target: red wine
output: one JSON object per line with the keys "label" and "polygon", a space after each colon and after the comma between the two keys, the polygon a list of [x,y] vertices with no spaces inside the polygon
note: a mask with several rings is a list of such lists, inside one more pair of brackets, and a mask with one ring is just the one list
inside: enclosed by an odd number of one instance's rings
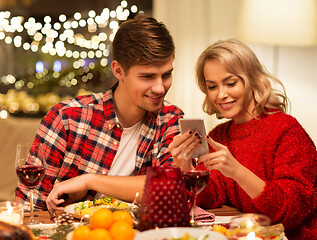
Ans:
{"label": "red wine", "polygon": [[185,187],[190,194],[197,194],[201,192],[205,187],[209,179],[209,171],[197,170],[190,170],[192,171],[187,171],[183,172],[183,176]]}
{"label": "red wine", "polygon": [[38,185],[41,180],[43,179],[45,170],[44,166],[26,165],[24,165],[16,168],[16,172],[21,182],[29,188],[32,189],[37,185]]}

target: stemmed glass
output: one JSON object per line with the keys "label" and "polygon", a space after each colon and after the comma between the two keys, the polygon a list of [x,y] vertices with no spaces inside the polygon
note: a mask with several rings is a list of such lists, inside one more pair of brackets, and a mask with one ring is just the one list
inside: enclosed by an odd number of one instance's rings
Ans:
{"label": "stemmed glass", "polygon": [[21,143],[17,145],[17,148],[15,166],[17,175],[23,185],[24,184],[30,191],[30,215],[29,224],[38,224],[34,218],[33,209],[33,200],[34,188],[40,183],[44,176],[45,172],[45,159],[43,147],[41,143]]}
{"label": "stemmed glass", "polygon": [[209,171],[205,170],[196,170],[193,166],[192,162],[192,158],[183,154],[180,167],[183,175],[184,183],[186,189],[189,195],[189,200],[188,200],[191,211],[191,217],[190,222],[192,225],[196,225],[195,216],[196,197],[205,187],[209,179]]}

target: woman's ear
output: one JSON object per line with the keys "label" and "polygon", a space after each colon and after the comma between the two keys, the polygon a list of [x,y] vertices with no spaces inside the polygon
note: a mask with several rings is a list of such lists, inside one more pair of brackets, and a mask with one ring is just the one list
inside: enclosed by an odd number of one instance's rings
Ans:
{"label": "woman's ear", "polygon": [[119,81],[123,79],[124,77],[124,71],[122,66],[118,61],[114,60],[113,60],[111,64],[112,71],[114,75]]}

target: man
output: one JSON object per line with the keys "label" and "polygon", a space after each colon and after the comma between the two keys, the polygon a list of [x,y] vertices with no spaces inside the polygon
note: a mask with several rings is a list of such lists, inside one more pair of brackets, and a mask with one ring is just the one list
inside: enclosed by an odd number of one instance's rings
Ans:
{"label": "man", "polygon": [[[94,197],[97,191],[126,201],[132,201],[137,191],[142,194],[145,178],[145,169],[150,166],[172,165],[173,161],[168,149],[168,145],[179,132],[178,119],[183,116],[183,111],[163,100],[171,85],[175,47],[171,36],[163,23],[159,23],[155,19],[145,16],[137,16],[136,18],[122,23],[116,34],[113,44],[113,61],[111,65],[113,73],[118,81],[108,92],[79,97],[72,100],[60,103],[53,107],[43,119],[34,142],[43,142],[47,160],[47,168],[45,177],[36,190],[34,202],[37,208],[46,209],[45,201],[48,209],[59,208],[63,205],[89,197]],[[16,191],[16,201],[27,201],[27,190],[20,183]]]}

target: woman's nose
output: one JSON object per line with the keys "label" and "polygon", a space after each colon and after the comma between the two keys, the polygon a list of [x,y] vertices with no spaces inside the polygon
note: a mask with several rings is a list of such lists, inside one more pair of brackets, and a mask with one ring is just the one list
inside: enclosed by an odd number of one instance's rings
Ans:
{"label": "woman's nose", "polygon": [[226,98],[228,95],[227,91],[225,87],[219,87],[218,96],[218,98]]}

